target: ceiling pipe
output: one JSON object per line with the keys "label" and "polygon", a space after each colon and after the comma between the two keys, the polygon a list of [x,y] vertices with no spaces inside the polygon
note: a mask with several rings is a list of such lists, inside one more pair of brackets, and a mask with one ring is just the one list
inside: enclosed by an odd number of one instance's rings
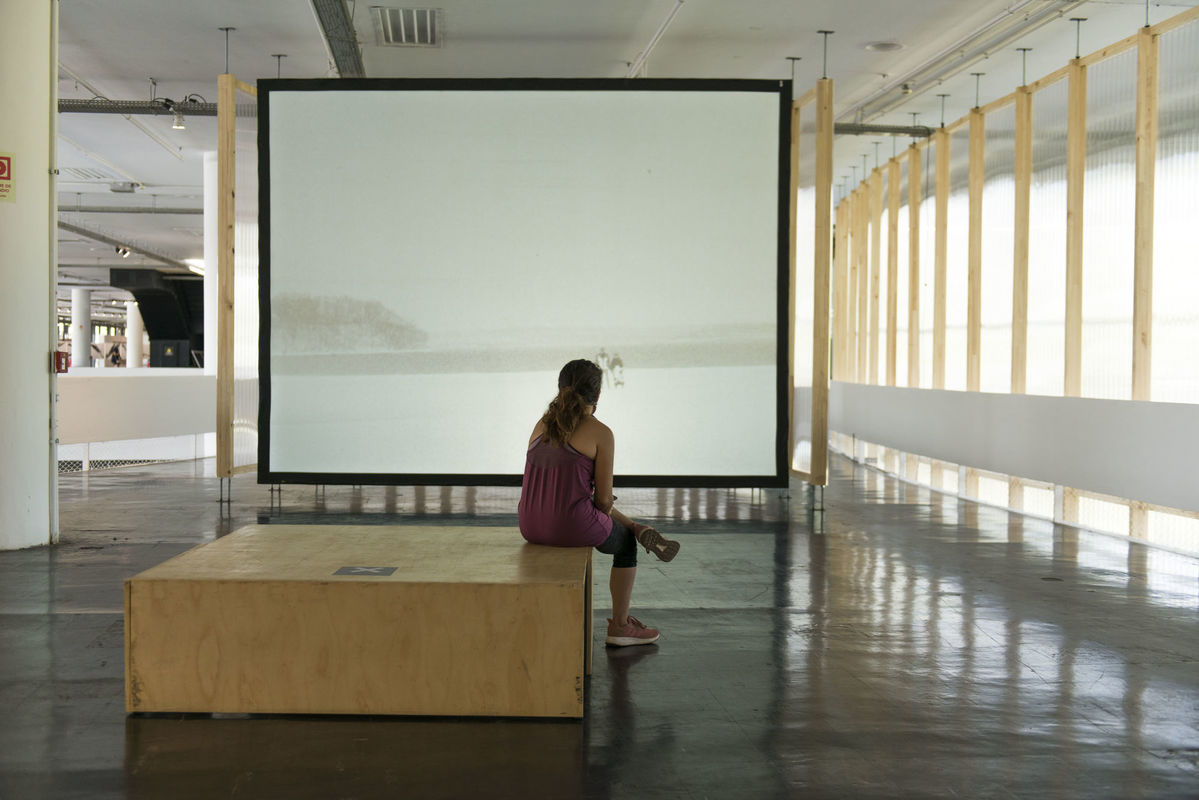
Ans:
{"label": "ceiling pipe", "polygon": [[[132,115],[124,114],[126,121],[141,131],[148,137],[178,160],[183,160],[182,149],[169,142],[141,122],[132,118]],[[97,97],[103,97],[104,93],[84,79],[60,61],[59,70],[73,79],[78,85],[82,86]]]}
{"label": "ceiling pipe", "polygon": [[172,116],[179,111],[186,116],[217,116],[217,104],[204,102],[174,102],[166,103],[161,100],[149,101],[115,100],[99,97],[89,99],[59,99],[58,104],[59,113],[91,113],[106,114]]}
{"label": "ceiling pipe", "polygon": [[848,123],[834,123],[834,131],[835,135],[888,135],[900,137],[928,138],[934,133],[933,129],[927,126],[883,125]]}
{"label": "ceiling pipe", "polygon": [[133,206],[60,205],[57,210],[61,213],[109,213],[187,215],[203,215],[203,208],[167,207]]}
{"label": "ceiling pipe", "polygon": [[56,223],[60,229],[115,247],[125,248],[132,252],[158,261],[186,272],[191,272],[189,265],[178,260],[135,245],[130,244],[94,230],[60,220]]}
{"label": "ceiling pipe", "polygon": [[626,78],[635,78],[644,66],[647,59],[684,3],[684,0],[676,0],[674,7],[672,8],[647,45],[631,65]]}
{"label": "ceiling pipe", "polygon": [[1068,13],[1087,0],[1051,0],[1048,5],[1020,16],[1025,9],[1046,0],[1021,0],[1008,8],[974,32],[954,43],[915,69],[892,81],[864,101],[846,111],[841,117],[861,123],[890,112],[995,52],[1000,51],[1019,38]]}

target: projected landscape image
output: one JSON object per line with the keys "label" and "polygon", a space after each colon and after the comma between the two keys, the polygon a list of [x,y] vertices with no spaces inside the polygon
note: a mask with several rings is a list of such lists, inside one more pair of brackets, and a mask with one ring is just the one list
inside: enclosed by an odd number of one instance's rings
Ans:
{"label": "projected landscape image", "polygon": [[[570,358],[592,358],[607,372],[597,415],[617,432],[616,472],[648,476],[771,476],[777,473],[779,99],[772,93],[506,92],[270,91],[270,470],[277,472],[335,475],[520,475],[529,432],[556,390],[557,371]],[[348,139],[353,145],[311,158],[322,142]],[[422,157],[393,165],[392,154],[416,151]],[[679,135],[701,121],[707,136]]]}

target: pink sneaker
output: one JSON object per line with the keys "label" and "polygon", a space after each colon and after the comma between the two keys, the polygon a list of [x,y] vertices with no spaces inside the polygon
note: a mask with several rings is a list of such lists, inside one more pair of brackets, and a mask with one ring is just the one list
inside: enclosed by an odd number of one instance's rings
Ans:
{"label": "pink sneaker", "polygon": [[665,538],[654,528],[634,522],[634,535],[639,544],[663,562],[670,562],[678,552],[680,548],[679,542]]}
{"label": "pink sneaker", "polygon": [[606,644],[610,646],[625,646],[649,644],[656,642],[661,636],[657,629],[647,627],[633,616],[629,615],[627,624],[622,626],[615,625],[612,620],[608,618],[608,628],[606,640]]}

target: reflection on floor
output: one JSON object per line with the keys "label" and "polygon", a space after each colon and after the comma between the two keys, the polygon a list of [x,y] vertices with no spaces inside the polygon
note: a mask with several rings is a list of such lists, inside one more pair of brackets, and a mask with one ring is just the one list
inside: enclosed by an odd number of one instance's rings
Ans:
{"label": "reflection on floor", "polygon": [[[1199,785],[1199,561],[937,495],[840,461],[817,512],[808,491],[620,490],[623,510],[680,536],[684,550],[672,564],[642,561],[634,612],[664,632],[659,646],[598,652],[584,722],[362,718],[124,716],[121,580],[195,545],[259,520],[512,525],[515,489],[283,487],[281,500],[246,476],[233,480],[231,505],[221,506],[211,462],[133,468],[62,479],[62,545],[0,554],[0,798],[631,797],[1195,797]],[[602,618],[607,576],[600,561],[596,598]]]}

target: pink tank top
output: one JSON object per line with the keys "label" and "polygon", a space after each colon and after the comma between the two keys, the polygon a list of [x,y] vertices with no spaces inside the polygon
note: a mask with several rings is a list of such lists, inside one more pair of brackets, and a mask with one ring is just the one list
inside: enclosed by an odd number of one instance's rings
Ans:
{"label": "pink tank top", "polygon": [[595,546],[603,543],[611,533],[611,518],[595,506],[592,500],[594,489],[594,461],[566,444],[556,447],[546,442],[539,436],[528,450],[518,509],[519,528],[525,539],[532,543],[557,546]]}

